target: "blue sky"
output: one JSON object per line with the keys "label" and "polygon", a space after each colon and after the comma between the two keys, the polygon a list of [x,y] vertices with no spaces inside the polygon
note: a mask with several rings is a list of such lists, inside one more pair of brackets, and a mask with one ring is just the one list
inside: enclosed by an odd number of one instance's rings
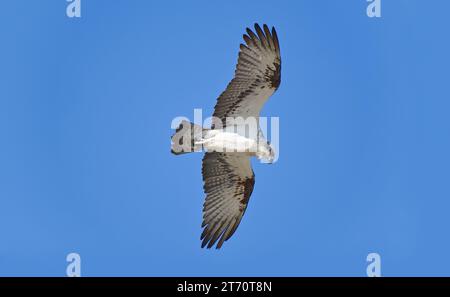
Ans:
{"label": "blue sky", "polygon": [[[81,254],[83,276],[365,276],[367,253],[380,253],[384,276],[449,276],[450,177],[449,62],[450,43],[448,37],[450,2],[443,0],[382,0],[382,18],[376,19],[366,17],[366,0],[240,1],[168,1],[82,0],[82,18],[66,18],[66,1],[2,1],[0,15],[0,276],[65,276],[67,254],[74,252]],[[177,116],[193,116],[193,108],[202,108],[205,116],[211,114],[217,97],[232,77],[243,30],[257,22],[276,26],[281,44],[283,66],[281,87],[264,108],[263,115],[280,117],[280,159],[273,165],[253,163],[257,182],[246,214],[236,234],[219,251],[200,249],[202,201],[201,154],[174,156],[170,154],[171,120]]]}

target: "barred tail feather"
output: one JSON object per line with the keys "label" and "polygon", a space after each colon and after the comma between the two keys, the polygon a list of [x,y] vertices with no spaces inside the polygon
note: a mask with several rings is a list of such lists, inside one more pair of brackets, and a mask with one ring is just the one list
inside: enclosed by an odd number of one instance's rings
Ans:
{"label": "barred tail feather", "polygon": [[171,152],[175,155],[179,155],[188,153],[196,151],[196,142],[202,140],[203,129],[201,126],[187,121],[182,121],[179,125],[175,132],[171,137]]}

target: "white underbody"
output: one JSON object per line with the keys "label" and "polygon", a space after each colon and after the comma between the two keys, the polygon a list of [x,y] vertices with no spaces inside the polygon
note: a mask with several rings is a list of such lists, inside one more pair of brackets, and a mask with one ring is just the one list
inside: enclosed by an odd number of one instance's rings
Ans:
{"label": "white underbody", "polygon": [[201,139],[195,141],[195,146],[202,146],[204,150],[208,152],[243,153],[250,156],[255,156],[264,161],[271,162],[273,155],[272,150],[266,139],[260,134],[255,137],[246,137],[236,133],[228,132],[221,130],[208,130]]}

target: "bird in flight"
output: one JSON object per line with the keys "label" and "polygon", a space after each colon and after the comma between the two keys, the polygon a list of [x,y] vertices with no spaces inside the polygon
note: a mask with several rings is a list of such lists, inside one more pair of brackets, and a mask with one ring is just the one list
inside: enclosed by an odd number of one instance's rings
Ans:
{"label": "bird in flight", "polygon": [[274,27],[270,30],[267,25],[260,26],[256,23],[254,32],[248,28],[243,36],[245,43],[241,45],[234,77],[217,100],[212,119],[212,125],[210,129],[185,121],[181,122],[172,138],[172,153],[177,155],[195,151],[200,147],[206,152],[202,161],[202,173],[206,197],[203,207],[203,231],[201,235],[202,247],[212,248],[217,242],[216,248],[219,249],[235,232],[247,208],[255,183],[255,176],[250,163],[250,158],[255,156],[265,163],[273,163],[275,154],[270,144],[265,138],[259,125],[259,114],[264,104],[268,99],[279,87],[281,80],[281,61],[279,41]]}

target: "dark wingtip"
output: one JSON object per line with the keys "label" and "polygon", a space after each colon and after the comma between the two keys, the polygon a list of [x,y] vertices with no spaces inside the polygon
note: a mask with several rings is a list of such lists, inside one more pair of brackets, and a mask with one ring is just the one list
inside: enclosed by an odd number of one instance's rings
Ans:
{"label": "dark wingtip", "polygon": [[263,31],[262,30],[259,24],[257,23],[256,24],[255,22],[254,27],[257,32],[259,31]]}
{"label": "dark wingtip", "polygon": [[273,25],[271,30],[272,36],[273,36],[277,34],[276,29]]}
{"label": "dark wingtip", "polygon": [[272,38],[274,42],[276,49],[278,53],[280,52],[280,48],[279,41],[278,37],[277,32],[274,26],[272,28],[272,33],[271,31]]}
{"label": "dark wingtip", "polygon": [[204,248],[206,244],[206,242],[202,242],[201,247],[202,248]]}
{"label": "dark wingtip", "polygon": [[219,241],[217,245],[216,246],[217,251],[218,250],[221,249],[222,245],[223,245],[223,241]]}
{"label": "dark wingtip", "polygon": [[243,39],[247,45],[250,45],[252,42],[250,37],[248,36],[250,35],[244,34],[243,35]]}
{"label": "dark wingtip", "polygon": [[205,248],[206,246],[206,249],[211,249],[212,245],[209,243],[208,245],[208,241],[203,241],[201,245],[201,248]]}

